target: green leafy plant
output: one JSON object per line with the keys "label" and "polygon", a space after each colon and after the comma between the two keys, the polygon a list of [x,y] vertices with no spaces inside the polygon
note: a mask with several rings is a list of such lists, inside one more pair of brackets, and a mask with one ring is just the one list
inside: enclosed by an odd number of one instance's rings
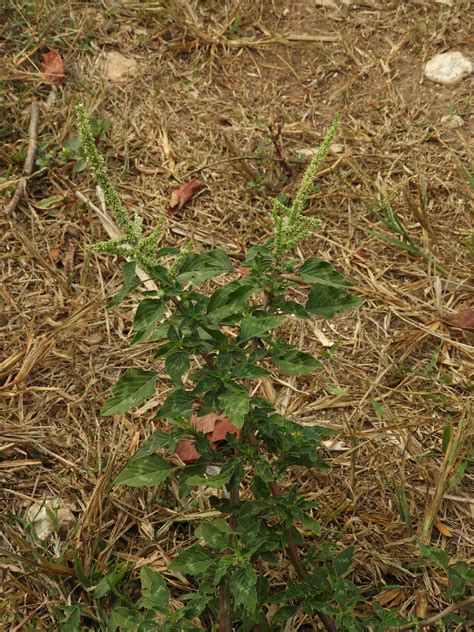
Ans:
{"label": "green leafy plant", "polygon": [[[370,209],[371,214],[389,231],[395,235],[395,237],[391,237],[379,231],[367,230],[368,234],[377,238],[383,241],[389,245],[400,250],[410,253],[433,263],[437,271],[444,276],[449,276],[447,271],[435,258],[431,253],[426,251],[414,240],[409,231],[404,224],[400,216],[394,208],[391,200],[389,196],[382,186],[377,187],[376,200]],[[424,197],[420,195],[420,203],[423,207],[425,203]]]}
{"label": "green leafy plant", "polygon": [[[46,140],[38,145],[38,154],[35,163],[38,167],[47,168],[51,167],[57,159],[62,164],[70,162],[74,163],[72,169],[75,174],[84,171],[87,166],[86,156],[79,136],[74,136],[65,141],[62,146],[58,149],[54,140]],[[92,136],[96,141],[103,137],[110,127],[110,121],[106,119],[89,118]]]}
{"label": "green leafy plant", "polygon": [[[75,136],[68,140],[64,143],[60,153],[60,159],[64,162],[74,161],[73,172],[76,173],[83,171],[87,167],[86,154],[82,145],[80,137]],[[93,138],[97,140],[101,138],[106,133],[110,126],[110,121],[105,119],[100,119],[90,118],[90,127]]]}
{"label": "green leafy plant", "polygon": [[448,590],[443,594],[449,599],[457,599],[465,597],[470,591],[474,583],[474,571],[465,561],[459,561],[453,564],[449,555],[442,549],[426,545],[420,542],[419,545],[422,555],[428,558],[435,567],[442,568],[446,573],[450,586]]}
{"label": "green leafy plant", "polygon": [[[165,485],[170,478],[176,479],[182,498],[199,485],[217,490],[210,503],[220,517],[202,522],[195,532],[197,542],[181,552],[170,562],[169,571],[195,577],[195,590],[178,597],[184,605],[172,608],[169,601],[170,589],[164,578],[149,569],[141,569],[142,599],[136,603],[113,607],[110,629],[167,630],[205,629],[234,630],[283,630],[298,611],[320,620],[327,630],[384,630],[401,622],[396,615],[375,605],[371,615],[357,613],[358,604],[366,599],[348,577],[353,549],[338,551],[317,518],[317,506],[299,495],[297,487],[289,483],[288,472],[291,467],[329,469],[317,449],[320,438],[335,432],[326,428],[298,424],[280,414],[271,402],[254,392],[255,381],[270,378],[273,372],[291,376],[305,375],[321,368],[319,360],[289,343],[285,332],[288,316],[307,320],[314,314],[329,318],[345,309],[358,307],[363,301],[350,293],[350,284],[331,264],[313,256],[300,263],[295,248],[321,226],[321,220],[305,215],[307,200],[338,127],[337,117],[306,171],[298,191],[290,205],[271,198],[272,238],[248,250],[243,265],[249,273],[229,280],[234,265],[222,248],[195,254],[188,245],[183,248],[159,247],[163,220],[145,237],[139,217],[130,219],[106,173],[104,161],[95,148],[93,135],[83,105],[78,105],[77,112],[81,142],[90,167],[123,234],[121,238],[92,245],[92,249],[129,258],[124,268],[124,286],[109,304],[115,306],[141,284],[137,266],[158,284],[158,291],[148,291],[135,312],[132,344],[156,342],[155,361],[163,364],[173,386],[156,413],[163,427],[149,436],[119,474],[115,484],[133,487]],[[141,404],[155,393],[158,371],[129,368],[122,374],[102,409],[102,415],[121,414]],[[226,416],[229,431],[215,440],[199,424],[215,415]],[[184,443],[192,446],[196,456],[180,467],[168,457]],[[269,581],[266,569],[274,566],[285,579],[283,589]],[[308,294],[303,302],[294,301],[292,290],[297,286]],[[311,546],[304,545],[301,528],[313,534]],[[292,565],[293,573],[286,570],[285,556]],[[224,276],[224,283],[217,287],[215,278]]]}

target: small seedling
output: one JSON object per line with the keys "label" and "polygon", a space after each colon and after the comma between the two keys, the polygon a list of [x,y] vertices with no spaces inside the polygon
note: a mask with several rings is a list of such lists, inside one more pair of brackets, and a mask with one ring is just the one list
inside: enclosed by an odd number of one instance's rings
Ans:
{"label": "small seedling", "polygon": [[[73,163],[73,172],[78,173],[84,171],[87,166],[86,158],[79,135],[66,140],[58,152],[55,141],[50,139],[43,142],[38,145],[37,157],[35,164],[41,168],[49,168],[58,160],[64,164],[69,162]],[[97,141],[106,133],[110,126],[110,120],[90,118],[90,124],[93,138]]]}
{"label": "small seedling", "polygon": [[[64,143],[59,155],[60,160],[65,163],[70,161],[74,162],[73,171],[75,173],[82,172],[87,166],[86,156],[79,136],[75,136]],[[106,132],[110,126],[110,120],[94,119],[90,119],[91,132],[94,139],[99,140]]]}

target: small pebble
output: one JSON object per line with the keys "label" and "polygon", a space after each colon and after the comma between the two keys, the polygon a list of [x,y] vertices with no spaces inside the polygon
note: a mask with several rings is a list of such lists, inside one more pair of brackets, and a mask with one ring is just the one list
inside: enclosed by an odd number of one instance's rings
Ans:
{"label": "small pebble", "polygon": [[104,74],[110,81],[117,82],[125,81],[128,78],[137,76],[138,72],[138,65],[135,59],[126,57],[120,53],[115,51],[110,51],[105,57],[102,68]]}
{"label": "small pebble", "polygon": [[441,84],[448,85],[455,84],[465,77],[472,73],[474,69],[474,64],[459,51],[451,51],[445,53],[437,54],[425,64],[424,74],[427,79]]}
{"label": "small pebble", "polygon": [[464,125],[464,121],[461,116],[454,114],[450,114],[442,117],[441,122],[446,128],[450,129],[454,129],[462,127]]}
{"label": "small pebble", "polygon": [[76,519],[70,508],[69,504],[63,503],[59,500],[48,499],[41,503],[34,503],[26,512],[25,519],[34,529],[35,534],[38,539],[42,541],[48,540],[54,532],[65,537],[70,528],[76,523]]}
{"label": "small pebble", "polygon": [[343,152],[344,150],[344,145],[339,143],[334,143],[330,145],[329,149],[329,153],[334,155],[335,154],[339,154]]}

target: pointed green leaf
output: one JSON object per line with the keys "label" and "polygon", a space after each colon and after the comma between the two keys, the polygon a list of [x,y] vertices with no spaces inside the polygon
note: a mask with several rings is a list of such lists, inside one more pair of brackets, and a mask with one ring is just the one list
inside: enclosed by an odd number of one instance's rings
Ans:
{"label": "pointed green leaf", "polygon": [[196,529],[195,533],[196,537],[201,538],[211,547],[219,551],[224,551],[228,546],[228,537],[232,532],[232,530],[225,520],[220,519],[208,522],[204,522]]}
{"label": "pointed green leaf", "polygon": [[194,396],[191,391],[187,391],[181,388],[177,388],[172,391],[158,411],[155,418],[164,418],[170,421],[177,420],[181,418],[191,419],[192,413],[192,405],[194,401]]}
{"label": "pointed green leaf", "polygon": [[214,586],[218,585],[223,577],[227,574],[228,570],[234,562],[234,557],[230,555],[225,555],[220,558],[218,562],[217,567],[214,578]]}
{"label": "pointed green leaf", "polygon": [[286,318],[282,316],[274,316],[264,316],[260,317],[252,316],[243,318],[241,322],[241,333],[240,331],[241,340],[245,341],[253,337],[261,337],[270,330],[282,326]]}
{"label": "pointed green leaf", "polygon": [[284,314],[293,314],[297,316],[301,319],[308,319],[309,315],[305,308],[297,302],[293,300],[280,300],[272,304],[273,306],[278,308]]}
{"label": "pointed green leaf", "polygon": [[60,632],[77,632],[81,627],[80,621],[81,617],[81,609],[76,605],[72,606],[64,606],[63,609],[68,615],[66,620],[62,621],[60,624]]}
{"label": "pointed green leaf", "polygon": [[198,284],[208,279],[224,273],[232,271],[233,267],[225,251],[221,249],[216,249],[210,252],[198,254],[194,253],[187,256],[180,269],[177,279],[180,282],[189,281],[194,284]]}
{"label": "pointed green leaf", "polygon": [[411,253],[416,255],[421,256],[426,258],[426,254],[419,248],[411,244],[397,239],[391,238],[377,231],[367,230],[366,232],[372,236],[376,237],[380,239],[386,243],[394,247]]}
{"label": "pointed green leaf", "polygon": [[124,277],[124,283],[122,288],[110,301],[107,306],[107,309],[110,309],[116,306],[123,301],[126,297],[131,292],[142,283],[140,279],[135,275],[135,267],[136,265],[134,261],[131,261],[124,266],[122,270]]}
{"label": "pointed green leaf", "polygon": [[306,310],[312,313],[329,318],[333,317],[334,315],[347,309],[359,307],[363,302],[363,298],[349,294],[343,289],[322,285],[314,285],[310,292],[307,302],[305,306]]}
{"label": "pointed green leaf", "polygon": [[321,533],[321,526],[319,522],[315,519],[305,513],[304,512],[300,518],[301,523],[308,529],[309,529],[318,535]]}
{"label": "pointed green leaf", "polygon": [[350,567],[352,562],[354,551],[354,546],[350,546],[338,554],[334,559],[333,566],[335,571],[337,575],[343,575]]}
{"label": "pointed green leaf", "polygon": [[296,350],[282,351],[278,351],[271,355],[274,362],[285,375],[291,375],[296,376],[310,373],[323,365],[310,354],[294,349]]}
{"label": "pointed green leaf", "polygon": [[423,544],[424,543],[418,542],[422,555],[430,558],[437,566],[447,569],[449,564],[450,560],[448,553],[442,549]]}
{"label": "pointed green leaf", "polygon": [[140,576],[142,591],[142,603],[145,609],[154,609],[165,610],[168,606],[170,595],[170,593],[166,585],[166,582],[160,574],[148,567],[143,566],[140,571]]}
{"label": "pointed green leaf", "polygon": [[255,571],[252,567],[246,567],[244,568],[237,568],[232,574],[230,580],[230,585],[231,593],[234,599],[235,605],[241,604],[248,613],[254,613],[257,605],[257,590],[256,592],[257,577]]}
{"label": "pointed green leaf", "polygon": [[243,427],[245,417],[249,410],[250,402],[249,394],[246,388],[242,387],[236,387],[226,391],[226,392],[218,398],[222,408],[222,412],[228,416],[238,429]]}
{"label": "pointed green leaf", "polygon": [[133,328],[137,332],[131,342],[132,345],[147,341],[154,331],[157,324],[163,317],[166,311],[166,303],[164,299],[149,298],[142,300],[136,311],[134,319]]}
{"label": "pointed green leaf", "polygon": [[239,280],[230,283],[214,292],[210,298],[207,307],[207,312],[208,316],[212,322],[217,322],[222,318],[237,313],[246,306],[249,297],[259,289],[257,285]]}
{"label": "pointed green leaf", "polygon": [[297,614],[298,610],[297,606],[293,606],[283,606],[278,609],[272,616],[271,621],[274,625],[279,623],[284,624],[288,622],[291,618]]}
{"label": "pointed green leaf", "polygon": [[250,362],[242,362],[232,367],[232,374],[238,379],[256,379],[270,375],[271,375],[271,372],[264,368]]}
{"label": "pointed green leaf", "polygon": [[153,454],[139,459],[133,459],[128,462],[115,481],[116,485],[125,485],[131,487],[139,487],[161,485],[176,469],[169,464],[165,459]]}
{"label": "pointed green leaf", "polygon": [[172,436],[170,432],[165,432],[157,430],[144,441],[141,445],[138,451],[133,455],[132,459],[136,459],[151,455],[155,453],[160,449],[168,445]]}
{"label": "pointed green leaf", "polygon": [[316,257],[310,257],[302,265],[299,272],[303,280],[312,284],[322,284],[337,287],[351,287],[351,283],[345,279],[343,275],[336,271],[332,264]]}
{"label": "pointed green leaf", "polygon": [[325,386],[325,388],[329,393],[339,397],[348,396],[349,396],[349,392],[341,388],[336,385],[330,384],[329,384]]}
{"label": "pointed green leaf", "polygon": [[168,374],[176,385],[181,385],[182,381],[181,379],[184,373],[188,372],[190,365],[189,356],[187,352],[183,351],[173,351],[167,355],[165,362],[165,369]]}
{"label": "pointed green leaf", "polygon": [[36,209],[37,208],[42,210],[46,210],[57,205],[64,200],[65,196],[61,195],[57,195],[48,197],[38,201],[32,202]]}
{"label": "pointed green leaf", "polygon": [[131,408],[142,404],[145,399],[153,394],[155,390],[157,376],[156,372],[143,370],[142,369],[128,369],[119,379],[112,391],[112,395],[105,403],[101,410],[101,415],[104,416],[115,414],[122,414],[126,412]]}
{"label": "pointed green leaf", "polygon": [[127,563],[120,563],[116,562],[113,566],[100,580],[96,586],[90,588],[87,592],[92,592],[95,598],[100,599],[111,592],[121,582],[127,571]]}
{"label": "pointed green leaf", "polygon": [[120,606],[112,609],[111,616],[111,623],[118,627],[121,630],[131,630],[135,631],[138,630],[138,627],[142,620],[142,618],[137,610],[133,610],[129,608]]}
{"label": "pointed green leaf", "polygon": [[199,545],[193,545],[188,549],[179,554],[171,563],[169,566],[170,570],[179,572],[184,574],[197,575],[205,572],[215,561],[215,554],[211,552]]}

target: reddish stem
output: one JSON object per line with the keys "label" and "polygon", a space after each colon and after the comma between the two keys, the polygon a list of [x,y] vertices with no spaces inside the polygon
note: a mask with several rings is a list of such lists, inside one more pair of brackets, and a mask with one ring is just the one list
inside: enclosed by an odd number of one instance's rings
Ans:
{"label": "reddish stem", "polygon": [[218,604],[219,610],[219,632],[232,632],[232,625],[230,607],[230,589],[228,579],[219,585],[219,600]]}
{"label": "reddish stem", "polygon": [[[309,575],[309,574],[300,556],[296,546],[292,540],[291,536],[288,530],[286,530],[287,542],[286,552],[290,561],[294,568],[299,578],[303,579]],[[316,611],[318,617],[329,632],[337,632],[337,628],[333,619],[324,613]],[[282,494],[280,487],[276,481],[270,481],[269,486],[272,496],[280,498]],[[253,432],[248,435],[248,442],[259,451],[260,449],[258,442],[254,433]]]}
{"label": "reddish stem", "polygon": [[[232,632],[231,607],[231,596],[229,582],[225,577],[219,586],[219,632]],[[230,502],[231,506],[239,505],[239,486],[237,485],[230,490]],[[233,536],[231,533],[228,537],[228,547],[225,552],[228,555],[232,554],[233,550]],[[231,515],[229,518],[229,525],[234,531],[237,525],[235,516]]]}
{"label": "reddish stem", "polygon": [[[219,591],[219,632],[232,632],[232,626],[230,614],[230,590],[227,580],[221,584]],[[300,579],[304,579],[309,574],[288,531],[286,532],[288,544],[286,548],[287,555],[297,574]],[[318,617],[329,632],[337,632],[337,628],[332,618],[322,612],[316,611]],[[272,481],[268,484],[273,497],[281,497],[282,495],[280,487],[276,481]],[[203,349],[201,355],[211,370],[217,369],[211,356],[207,351]],[[239,500],[239,490],[238,486],[231,489],[230,494],[230,498],[231,504],[238,504]],[[182,315],[187,315],[187,310],[178,298],[172,296],[172,301]],[[248,434],[248,440],[251,445],[260,451],[260,447],[254,432]],[[229,522],[231,527],[235,528],[235,517],[231,516]],[[229,536],[229,544],[231,545],[233,536]]]}
{"label": "reddish stem", "polygon": [[283,154],[283,150],[281,144],[281,126],[278,126],[276,130],[270,124],[269,128],[271,140],[274,147],[275,152],[277,159],[284,171],[287,176],[290,177],[292,176],[292,171],[291,167],[286,160]]}

